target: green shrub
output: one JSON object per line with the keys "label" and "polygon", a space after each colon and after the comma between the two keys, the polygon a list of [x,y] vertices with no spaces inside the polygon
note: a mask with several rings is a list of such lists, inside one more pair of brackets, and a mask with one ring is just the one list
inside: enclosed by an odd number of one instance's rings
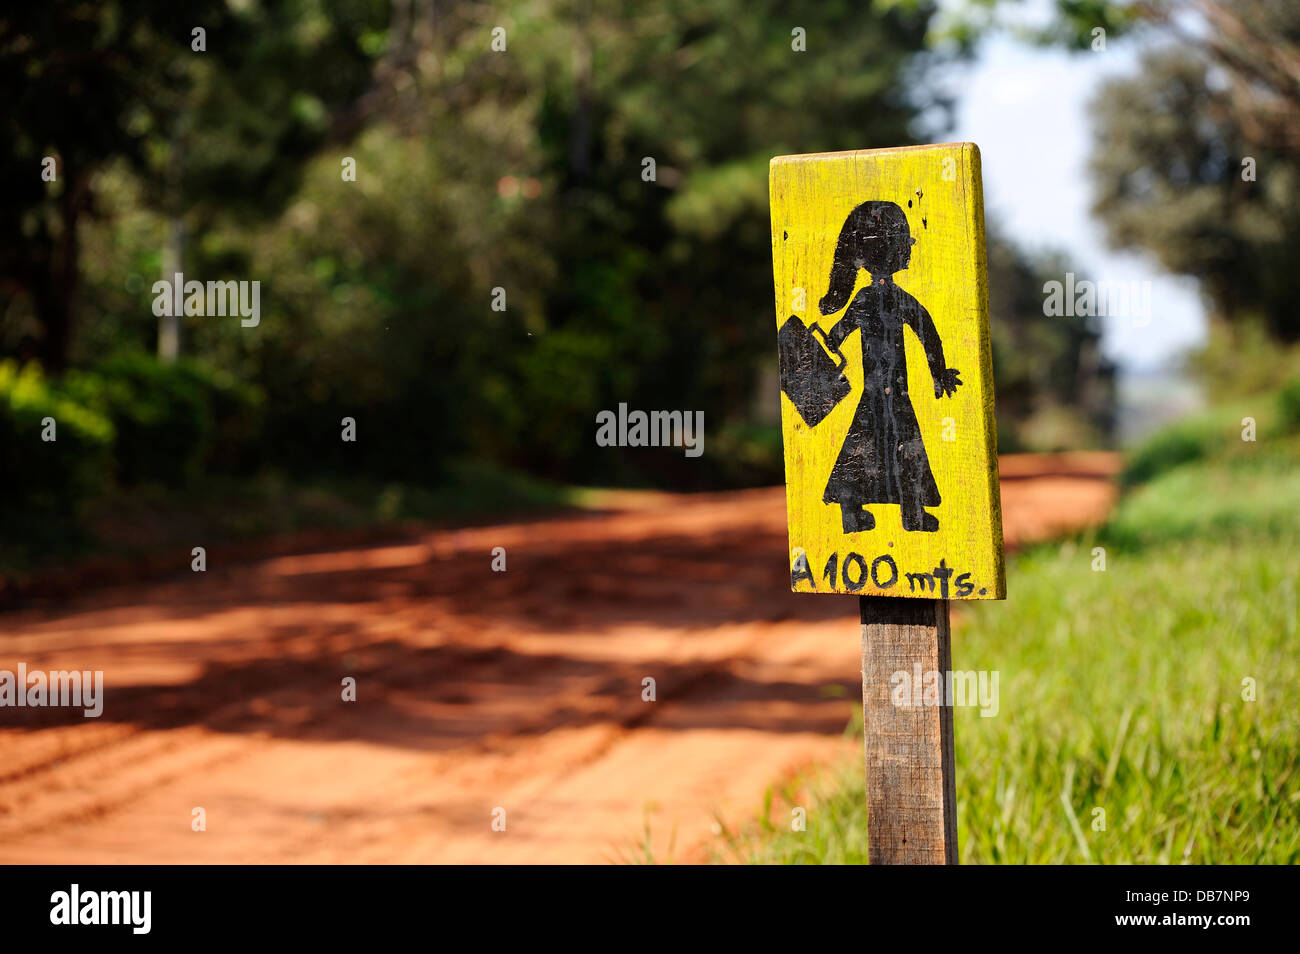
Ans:
{"label": "green shrub", "polygon": [[[0,534],[0,546],[16,546],[16,539],[29,539],[60,532],[76,515],[83,500],[109,481],[114,426],[106,416],[66,395],[45,378],[39,366],[32,362],[21,367],[13,360],[0,362],[0,512],[4,519],[4,532]],[[43,439],[49,433],[54,440]]]}
{"label": "green shrub", "polygon": [[1121,477],[1121,484],[1127,488],[1142,484],[1182,465],[1209,458],[1231,446],[1231,442],[1239,438],[1241,413],[1239,407],[1235,405],[1229,408],[1219,408],[1190,417],[1158,431],[1131,453]]}
{"label": "green shrub", "polygon": [[154,481],[176,487],[191,481],[201,469],[233,471],[249,458],[258,438],[258,393],[200,364],[183,360],[167,365],[140,351],[117,352],[88,371],[70,372],[65,382],[70,393],[111,419],[115,428],[114,454],[118,481],[127,486]]}
{"label": "green shrub", "polygon": [[1286,384],[1277,394],[1277,406],[1280,426],[1287,432],[1300,432],[1300,377]]}
{"label": "green shrub", "polygon": [[[724,425],[715,432],[705,436],[705,453],[700,460],[706,485],[736,487],[773,485],[784,481],[784,466],[782,433],[779,425],[748,424],[744,425]],[[696,460],[690,459],[685,464],[695,464]]]}
{"label": "green shrub", "polygon": [[210,423],[208,439],[199,458],[199,465],[208,474],[247,474],[257,470],[264,464],[265,452],[263,426],[264,395],[260,388],[238,380],[232,375],[195,362],[180,362],[175,366],[177,374],[187,376],[204,396]]}
{"label": "green shrub", "polygon": [[127,486],[154,479],[169,484],[183,483],[192,475],[209,434],[209,418],[203,394],[186,375],[141,353],[122,353],[105,360],[89,372],[71,372],[67,378],[68,389],[86,403],[103,411],[114,422],[116,433],[114,448],[117,479]]}
{"label": "green shrub", "polygon": [[1122,476],[1122,483],[1126,486],[1133,486],[1144,483],[1161,474],[1180,466],[1210,456],[1214,436],[1199,428],[1187,427],[1176,427],[1162,431],[1150,439],[1132,454]]}
{"label": "green shrub", "polygon": [[[1183,465],[1214,459],[1258,456],[1258,449],[1281,435],[1300,433],[1300,378],[1277,390],[1257,393],[1194,415],[1159,431],[1131,453],[1120,480],[1126,490],[1149,482]],[[1246,417],[1255,420],[1260,443],[1242,440],[1242,430]]]}

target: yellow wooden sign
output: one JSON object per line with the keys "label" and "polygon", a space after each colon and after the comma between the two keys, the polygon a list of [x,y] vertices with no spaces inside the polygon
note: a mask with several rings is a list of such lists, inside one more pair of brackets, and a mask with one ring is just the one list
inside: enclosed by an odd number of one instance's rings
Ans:
{"label": "yellow wooden sign", "polygon": [[798,592],[960,599],[1002,599],[1005,589],[988,314],[982,188],[978,148],[968,143],[774,158],[770,170],[771,219],[779,350],[792,588]]}

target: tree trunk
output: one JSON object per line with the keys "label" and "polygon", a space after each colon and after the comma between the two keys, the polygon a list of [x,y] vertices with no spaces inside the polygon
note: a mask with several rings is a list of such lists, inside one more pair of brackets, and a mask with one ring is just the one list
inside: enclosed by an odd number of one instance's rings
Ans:
{"label": "tree trunk", "polygon": [[78,220],[86,199],[88,178],[65,166],[66,187],[59,201],[60,232],[53,243],[48,266],[33,291],[33,299],[37,317],[44,330],[44,338],[39,353],[42,365],[50,374],[59,375],[67,368],[75,318],[79,268]]}
{"label": "tree trunk", "polygon": [[[183,272],[184,248],[184,222],[179,214],[173,213],[168,220],[168,236],[163,251],[163,279],[171,283],[176,275]],[[169,364],[176,361],[180,353],[180,314],[159,316],[157,354],[161,362]]]}

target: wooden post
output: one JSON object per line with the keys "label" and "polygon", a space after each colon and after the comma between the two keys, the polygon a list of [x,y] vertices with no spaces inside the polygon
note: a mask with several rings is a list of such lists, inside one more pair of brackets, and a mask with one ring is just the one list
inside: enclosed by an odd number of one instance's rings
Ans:
{"label": "wooden post", "polygon": [[957,864],[955,769],[950,683],[949,600],[998,600],[1006,597],[997,457],[980,156],[974,143],[775,157],[770,165],[770,210],[792,590],[800,593],[851,594],[860,598],[869,857],[872,864]]}
{"label": "wooden post", "polygon": [[944,687],[951,668],[948,600],[860,596],[866,782],[870,864],[958,864],[955,795],[955,767],[952,711],[941,692],[940,705],[896,705],[893,697],[896,673],[905,673],[909,689],[918,674],[939,673]]}

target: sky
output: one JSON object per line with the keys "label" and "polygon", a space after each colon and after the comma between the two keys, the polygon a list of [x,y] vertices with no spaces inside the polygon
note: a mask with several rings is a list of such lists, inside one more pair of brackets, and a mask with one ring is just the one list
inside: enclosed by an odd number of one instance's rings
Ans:
{"label": "sky", "polygon": [[953,68],[953,89],[959,93],[952,140],[975,142],[981,149],[987,219],[999,222],[1005,235],[1025,249],[1060,249],[1076,277],[1109,282],[1150,282],[1151,306],[1149,322],[1135,315],[1104,319],[1103,349],[1128,374],[1167,368],[1180,354],[1204,340],[1205,313],[1193,280],[1172,276],[1138,254],[1109,250],[1101,226],[1090,214],[1091,187],[1086,168],[1092,142],[1088,104],[1102,79],[1137,71],[1137,49],[1131,42],[1108,42],[1106,52],[1070,52],[1034,47],[999,33],[984,40],[976,63]]}

